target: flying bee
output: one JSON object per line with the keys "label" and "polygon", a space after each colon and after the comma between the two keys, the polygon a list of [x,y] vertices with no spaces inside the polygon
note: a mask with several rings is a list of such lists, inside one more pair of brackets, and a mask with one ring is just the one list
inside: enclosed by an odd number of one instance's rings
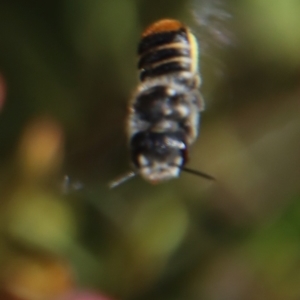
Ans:
{"label": "flying bee", "polygon": [[198,135],[198,128],[200,117],[200,113],[204,108],[204,102],[198,89],[201,83],[198,67],[198,45],[195,37],[187,27],[179,21],[170,19],[163,19],[152,24],[144,31],[138,48],[138,56],[139,84],[130,102],[127,123],[127,132],[133,170],[111,183],[109,187],[113,188],[138,174],[147,181],[151,183],[157,183],[178,177],[181,170],[210,179],[214,179],[210,175],[184,167],[187,161],[189,148],[194,142]]}

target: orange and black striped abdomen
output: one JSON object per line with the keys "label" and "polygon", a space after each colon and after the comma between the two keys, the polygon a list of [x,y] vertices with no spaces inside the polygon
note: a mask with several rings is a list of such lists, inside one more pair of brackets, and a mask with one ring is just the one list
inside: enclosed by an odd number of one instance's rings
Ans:
{"label": "orange and black striped abdomen", "polygon": [[138,66],[140,73],[140,78],[142,81],[148,78],[152,78],[163,75],[167,75],[184,71],[191,72],[191,50],[188,29],[181,23],[175,20],[169,20],[165,19],[155,23],[145,30],[138,48],[139,59]]}

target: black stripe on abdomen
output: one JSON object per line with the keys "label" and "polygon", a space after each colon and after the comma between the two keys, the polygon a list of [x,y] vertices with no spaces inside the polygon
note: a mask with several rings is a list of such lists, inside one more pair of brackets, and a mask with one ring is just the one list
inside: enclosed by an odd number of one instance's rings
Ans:
{"label": "black stripe on abdomen", "polygon": [[158,66],[154,67],[150,65],[151,66],[142,69],[140,73],[140,80],[142,81],[146,79],[147,78],[151,78],[163,75],[166,75],[182,71],[186,71],[190,72],[191,64],[190,62],[183,61],[177,60],[179,61],[173,61],[160,64]]}

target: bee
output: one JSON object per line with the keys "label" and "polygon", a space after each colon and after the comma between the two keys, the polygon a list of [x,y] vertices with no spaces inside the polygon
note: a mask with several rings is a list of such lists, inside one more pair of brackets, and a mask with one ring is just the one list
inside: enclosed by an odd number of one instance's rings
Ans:
{"label": "bee", "polygon": [[138,61],[139,83],[130,102],[127,120],[127,133],[133,170],[109,184],[113,188],[133,177],[139,175],[147,181],[153,184],[162,182],[179,177],[181,170],[210,179],[214,178],[202,172],[186,168],[185,165],[187,161],[189,148],[197,138],[200,118],[200,112],[204,110],[204,102],[199,90],[201,82],[198,66],[198,58],[199,54],[197,40],[188,27],[176,20],[168,19],[162,19],[152,24],[143,32],[138,48]]}

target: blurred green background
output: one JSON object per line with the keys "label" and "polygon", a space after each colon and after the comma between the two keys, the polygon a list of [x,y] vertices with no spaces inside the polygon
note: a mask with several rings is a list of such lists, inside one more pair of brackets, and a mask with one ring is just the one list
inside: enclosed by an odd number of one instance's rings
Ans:
{"label": "blurred green background", "polygon": [[[300,33],[300,2],[296,0],[243,0],[239,1],[179,0],[71,0],[42,1],[0,0],[0,299],[64,299],[74,291],[86,290],[108,295],[113,299],[162,299],[246,300],[251,299],[300,300]],[[124,130],[127,102],[137,83],[136,48],[142,30],[153,21],[165,17],[175,18],[187,23],[198,37],[203,53],[201,57],[202,92],[206,101],[206,110],[202,115],[200,137],[191,150],[190,167],[204,171],[217,177],[214,183],[183,173],[179,179],[153,187],[138,177],[113,190],[108,190],[107,183],[130,168]],[[211,11],[212,18],[202,22]],[[222,9],[230,14],[231,18],[222,13]]]}

